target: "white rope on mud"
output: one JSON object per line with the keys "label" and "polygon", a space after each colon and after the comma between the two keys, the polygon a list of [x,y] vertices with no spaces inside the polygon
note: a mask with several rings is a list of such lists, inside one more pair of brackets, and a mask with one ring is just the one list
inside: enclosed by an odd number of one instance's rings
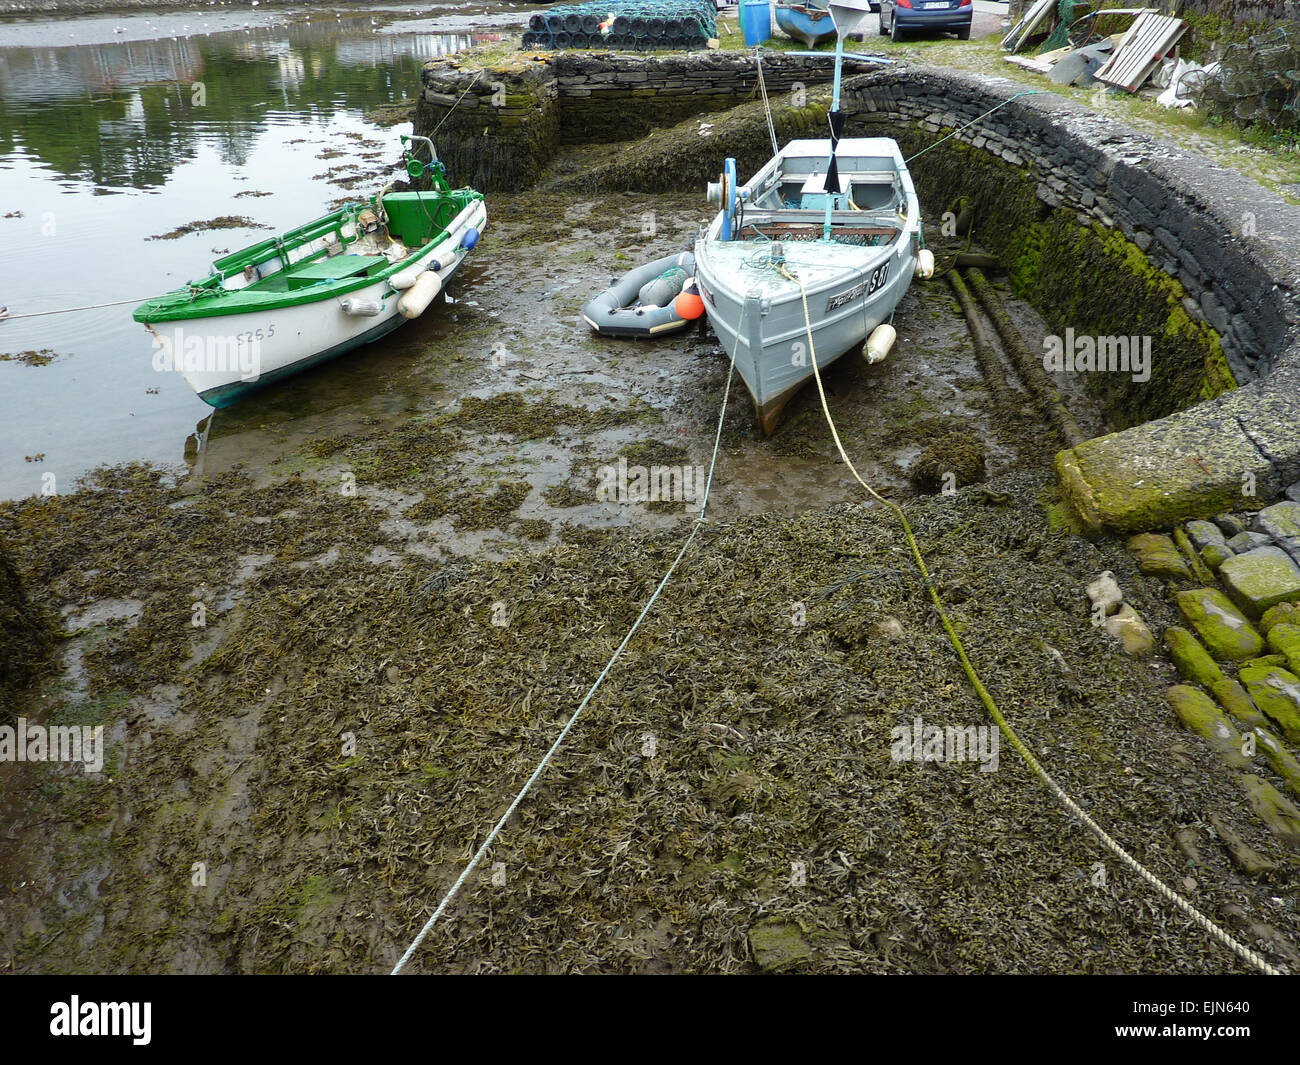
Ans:
{"label": "white rope on mud", "polygon": [[[720,448],[720,443],[740,339],[740,329],[738,325],[715,436],[715,441],[699,515],[681,548],[637,618],[571,717],[458,878],[447,892],[434,912],[389,974],[398,975],[486,855],[507,822],[540,777],[651,610],[704,523],[711,486]],[[741,323],[745,317],[742,306]]]}

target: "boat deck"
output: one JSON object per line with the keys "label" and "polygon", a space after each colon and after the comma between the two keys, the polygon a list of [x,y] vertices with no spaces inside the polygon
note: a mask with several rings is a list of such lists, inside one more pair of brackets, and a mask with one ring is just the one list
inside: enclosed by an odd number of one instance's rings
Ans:
{"label": "boat deck", "polygon": [[[708,245],[706,271],[726,280],[726,284],[742,296],[773,297],[797,290],[797,285],[781,274],[776,265],[778,259],[787,271],[802,280],[807,289],[812,290],[866,270],[888,254],[899,231],[876,226],[854,227],[870,234],[892,235],[874,246],[820,239],[822,225],[816,224],[816,240],[811,236],[812,226],[811,222],[798,227],[803,233],[790,239],[767,239],[762,223],[746,223],[741,239],[725,242],[714,242]],[[746,239],[756,231],[765,239]]]}

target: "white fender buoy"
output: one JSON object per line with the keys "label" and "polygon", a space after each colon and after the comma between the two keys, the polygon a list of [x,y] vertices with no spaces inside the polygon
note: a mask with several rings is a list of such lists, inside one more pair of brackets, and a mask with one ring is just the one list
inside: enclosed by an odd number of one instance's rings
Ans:
{"label": "white fender buoy", "polygon": [[419,275],[415,282],[402,296],[398,301],[397,308],[400,314],[409,319],[417,318],[423,312],[442,289],[441,279],[433,270],[427,270]]}
{"label": "white fender buoy", "polygon": [[897,337],[896,330],[888,322],[880,325],[872,332],[868,338],[864,353],[866,361],[870,364],[880,362],[887,356]]}
{"label": "white fender buoy", "polygon": [[433,263],[417,263],[406,267],[394,274],[390,279],[389,284],[396,290],[403,291],[410,288],[421,274],[432,267]]}
{"label": "white fender buoy", "polygon": [[383,309],[382,302],[378,300],[369,300],[356,297],[347,297],[341,301],[341,306],[345,314],[358,317],[375,317],[382,313]]}
{"label": "white fender buoy", "polygon": [[918,254],[916,262],[915,271],[916,275],[923,279],[930,279],[934,274],[935,261],[933,252],[928,249],[922,249]]}

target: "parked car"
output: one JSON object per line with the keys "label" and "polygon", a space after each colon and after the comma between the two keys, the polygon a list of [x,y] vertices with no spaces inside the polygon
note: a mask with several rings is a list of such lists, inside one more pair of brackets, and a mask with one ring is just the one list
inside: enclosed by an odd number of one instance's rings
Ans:
{"label": "parked car", "polygon": [[972,0],[880,0],[879,34],[890,36],[892,40],[899,41],[905,32],[929,30],[955,33],[960,40],[970,40],[973,7]]}

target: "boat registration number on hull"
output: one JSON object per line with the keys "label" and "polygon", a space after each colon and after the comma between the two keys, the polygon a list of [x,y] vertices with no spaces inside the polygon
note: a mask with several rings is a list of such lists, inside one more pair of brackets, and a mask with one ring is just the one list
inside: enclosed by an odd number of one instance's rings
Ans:
{"label": "boat registration number on hull", "polygon": [[887,259],[874,270],[869,277],[843,292],[828,298],[826,310],[831,311],[848,304],[862,296],[869,296],[885,285],[888,279],[891,261]]}

